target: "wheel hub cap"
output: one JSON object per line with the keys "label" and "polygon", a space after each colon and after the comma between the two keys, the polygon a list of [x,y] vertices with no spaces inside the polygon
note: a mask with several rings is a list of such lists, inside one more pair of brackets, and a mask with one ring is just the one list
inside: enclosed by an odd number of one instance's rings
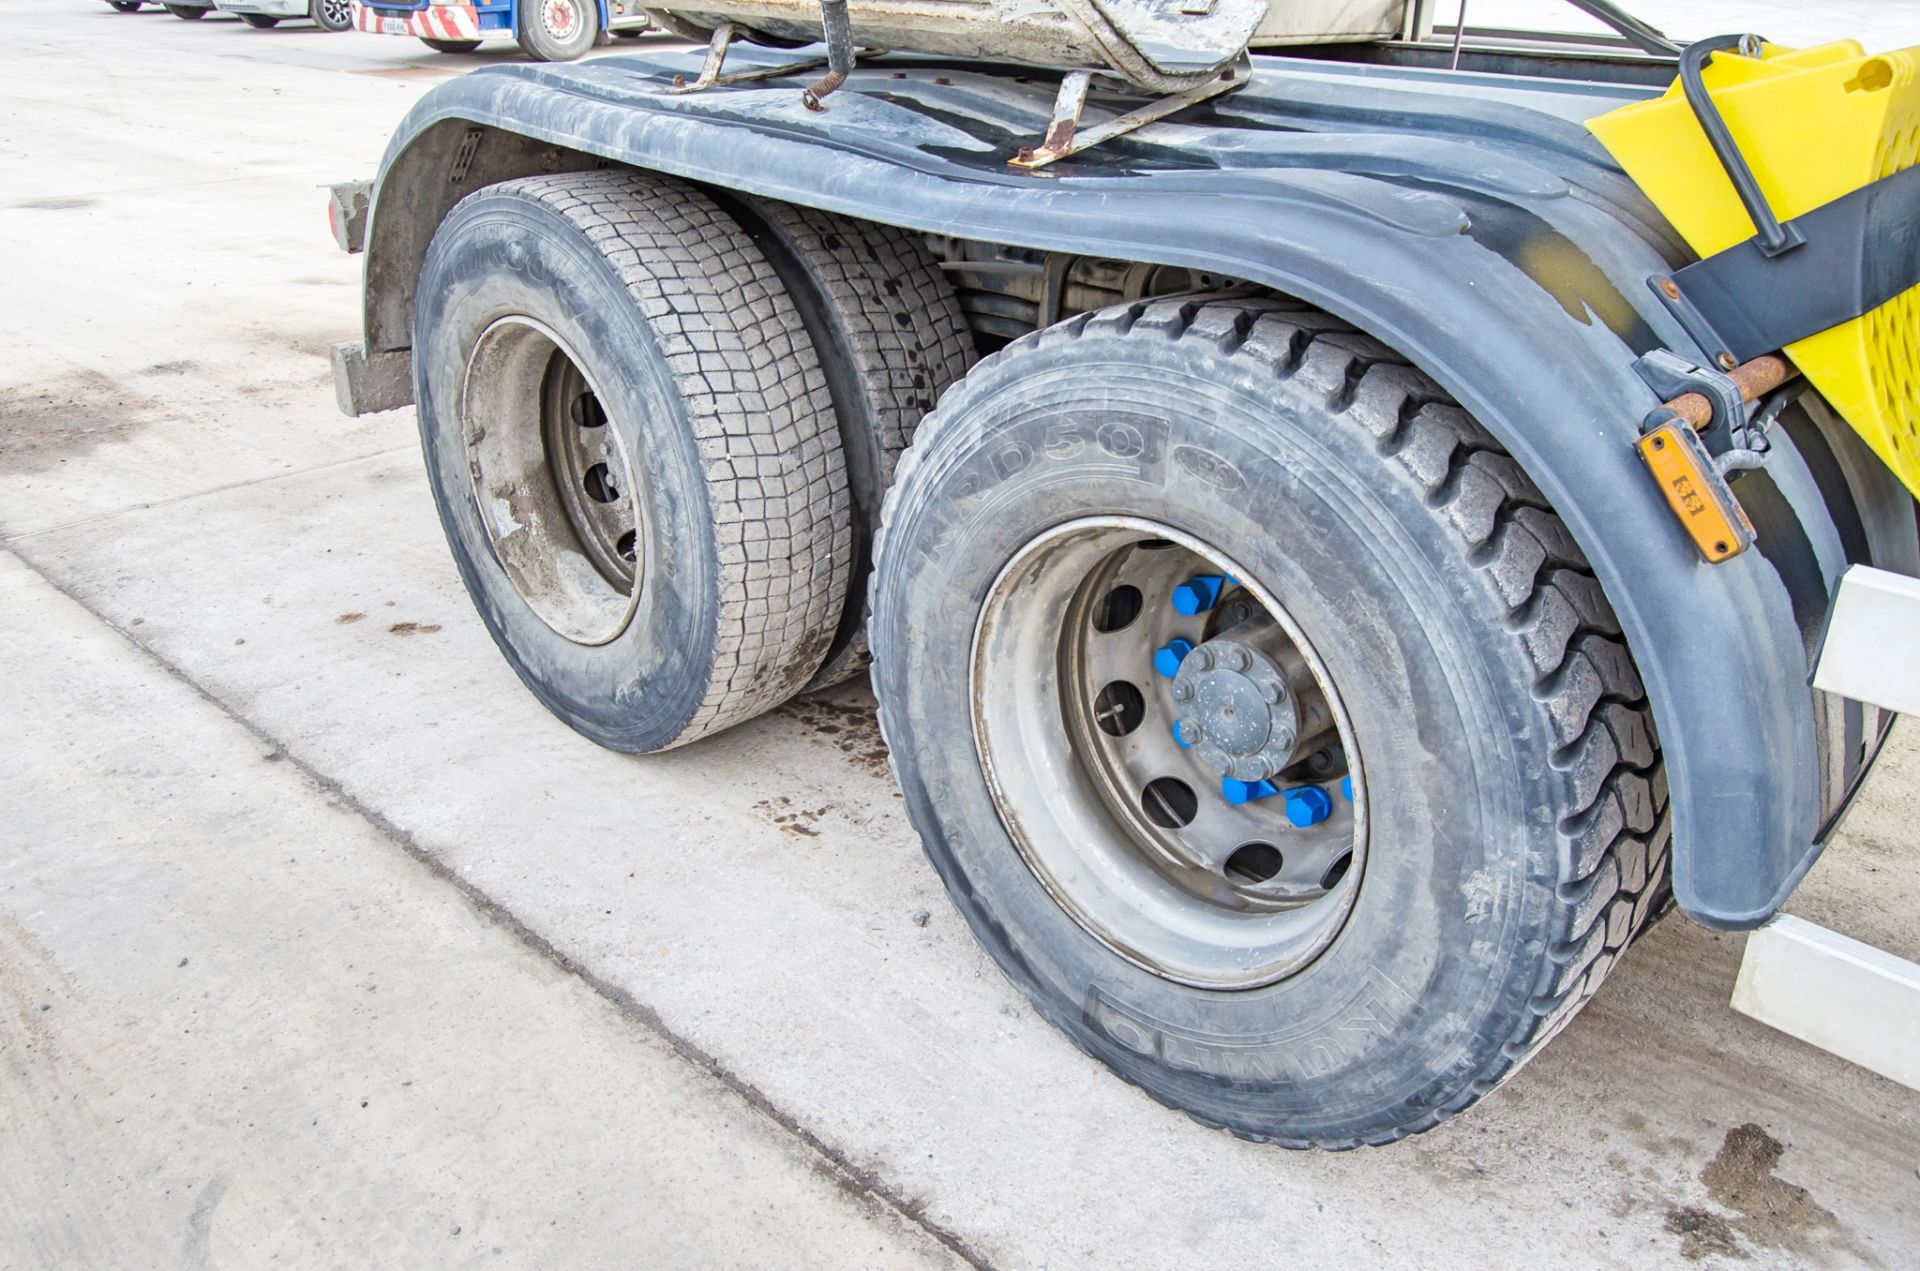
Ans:
{"label": "wheel hub cap", "polygon": [[1259,649],[1229,637],[1219,637],[1196,648],[1185,658],[1172,688],[1180,737],[1217,775],[1253,782],[1274,775],[1289,764],[1299,735],[1299,712],[1284,671],[1277,662]]}

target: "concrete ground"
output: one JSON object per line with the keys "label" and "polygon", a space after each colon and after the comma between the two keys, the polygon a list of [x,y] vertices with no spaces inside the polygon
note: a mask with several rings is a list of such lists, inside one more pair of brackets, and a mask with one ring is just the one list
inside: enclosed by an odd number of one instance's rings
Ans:
{"label": "concrete ground", "polygon": [[[1340,1155],[1281,1153],[1200,1128],[1110,1077],[1039,1020],[987,961],[947,905],[893,794],[864,692],[793,706],[689,750],[644,760],[600,752],[546,716],[494,652],[456,580],[423,484],[409,411],[354,421],[334,412],[325,349],[357,332],[357,267],[324,233],[323,184],[371,173],[393,123],[433,82],[503,53],[442,58],[409,40],[117,13],[89,0],[8,0],[0,22],[0,833],[0,1267],[346,1266],[1376,1266],[1920,1266],[1920,1097],[1730,1013],[1726,1003],[1742,942],[1672,919],[1639,946],[1584,1015],[1507,1088],[1438,1131],[1391,1149]],[[1920,958],[1920,735],[1907,724],[1794,910]],[[1766,25],[1778,37],[1807,39],[1810,6],[1777,6]],[[1891,6],[1855,5],[1879,44],[1920,41],[1889,30]]]}

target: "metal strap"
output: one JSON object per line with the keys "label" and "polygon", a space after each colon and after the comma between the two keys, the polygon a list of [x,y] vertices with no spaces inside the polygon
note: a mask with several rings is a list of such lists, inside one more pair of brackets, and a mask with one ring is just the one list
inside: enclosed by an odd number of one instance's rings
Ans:
{"label": "metal strap", "polygon": [[1675,272],[1671,281],[1738,362],[1749,360],[1869,313],[1920,283],[1920,166],[1881,179],[1790,221],[1785,227],[1805,241],[1798,249],[1771,256],[1757,239],[1749,240]]}

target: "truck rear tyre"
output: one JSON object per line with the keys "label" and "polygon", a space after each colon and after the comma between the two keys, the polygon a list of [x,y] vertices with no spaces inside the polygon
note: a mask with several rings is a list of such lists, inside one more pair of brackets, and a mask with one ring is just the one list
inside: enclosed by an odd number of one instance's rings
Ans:
{"label": "truck rear tyre", "polygon": [[800,318],[764,257],[724,213],[698,191],[666,178],[606,170],[508,181],[464,198],[436,231],[421,271],[413,333],[415,391],[430,482],[458,567],[490,634],[528,687],[567,724],[612,749],[647,752],[681,744],[764,712],[797,692],[819,667],[844,604],[850,535],[847,489],[827,387]]}
{"label": "truck rear tyre", "polygon": [[309,16],[314,23],[322,29],[331,32],[340,32],[353,28],[353,13],[351,0],[310,0]]}
{"label": "truck rear tyre", "polygon": [[1640,682],[1607,601],[1563,525],[1512,460],[1438,386],[1388,349],[1322,313],[1279,301],[1150,301],[1082,316],[1023,339],[975,368],[943,401],[901,463],[877,547],[871,633],[880,716],[912,819],[956,904],[999,965],[1044,1016],[1126,1079],[1203,1122],[1292,1147],[1349,1148],[1421,1132],[1479,1099],[1522,1065],[1593,993],[1653,903],[1668,840],[1664,778]]}
{"label": "truck rear tyre", "polygon": [[771,201],[739,197],[723,203],[773,264],[798,308],[820,356],[834,402],[852,502],[854,543],[848,601],[825,660],[810,689],[837,684],[864,670],[868,660],[865,632],[871,539],[898,457],[941,394],[964,373],[974,358],[972,335],[952,288],[922,237],[893,227]]}
{"label": "truck rear tyre", "polygon": [[449,54],[471,53],[481,47],[481,40],[464,40],[421,37],[421,42],[434,51]]}
{"label": "truck rear tyre", "polygon": [[247,25],[256,29],[268,29],[276,27],[282,19],[276,16],[254,13],[242,13],[239,15]]}
{"label": "truck rear tyre", "polygon": [[562,62],[578,59],[597,44],[602,32],[596,0],[522,0],[519,9],[518,43],[535,61]]}

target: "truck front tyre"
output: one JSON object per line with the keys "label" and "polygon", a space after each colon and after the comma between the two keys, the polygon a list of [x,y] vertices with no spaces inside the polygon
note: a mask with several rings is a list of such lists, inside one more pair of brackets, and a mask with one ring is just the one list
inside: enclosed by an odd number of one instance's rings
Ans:
{"label": "truck front tyre", "polygon": [[518,43],[535,61],[562,62],[578,59],[598,43],[601,35],[601,24],[597,4],[592,0],[522,0],[519,9]]}
{"label": "truck front tyre", "polygon": [[995,960],[1045,1017],[1125,1078],[1204,1122],[1293,1147],[1381,1144],[1431,1127],[1493,1089],[1550,1038],[1594,991],[1655,901],[1668,838],[1664,777],[1640,682],[1607,601],[1564,526],[1512,460],[1424,374],[1326,314],[1274,301],[1158,300],[1086,315],[1027,337],[976,367],[943,401],[901,463],[876,550],[871,635],[881,720],[912,819],[954,901]]}
{"label": "truck front tyre", "polygon": [[846,482],[827,389],[801,320],[760,252],[709,199],[682,183],[628,172],[602,171],[513,180],[467,196],[438,228],[421,270],[413,334],[415,391],[429,479],[459,571],[491,635],[523,681],[562,720],[598,743],[622,751],[653,751],[687,742],[768,710],[801,689],[819,666],[844,603],[850,535]]}
{"label": "truck front tyre", "polygon": [[482,42],[478,40],[445,39],[421,37],[422,43],[435,52],[451,54],[470,53],[480,48]]}

